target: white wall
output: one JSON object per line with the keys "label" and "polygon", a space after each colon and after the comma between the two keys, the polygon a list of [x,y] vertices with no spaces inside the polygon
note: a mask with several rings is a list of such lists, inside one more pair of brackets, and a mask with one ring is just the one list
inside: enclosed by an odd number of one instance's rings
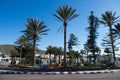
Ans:
{"label": "white wall", "polygon": [[4,58],[0,57],[0,66],[6,66],[11,64],[11,58],[10,57],[6,57]]}

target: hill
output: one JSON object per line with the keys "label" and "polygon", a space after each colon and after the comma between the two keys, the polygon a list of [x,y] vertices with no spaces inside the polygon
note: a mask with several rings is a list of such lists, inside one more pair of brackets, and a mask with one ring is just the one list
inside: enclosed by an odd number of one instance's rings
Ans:
{"label": "hill", "polygon": [[[15,45],[14,45],[8,44],[10,45],[0,45],[0,52],[4,53],[2,54],[10,55],[11,50],[15,50]],[[37,53],[40,54],[44,54],[46,52],[43,50],[38,50]]]}
{"label": "hill", "polygon": [[2,52],[4,54],[10,55],[10,51],[15,49],[15,47],[14,49],[15,45],[0,45],[0,52]]}

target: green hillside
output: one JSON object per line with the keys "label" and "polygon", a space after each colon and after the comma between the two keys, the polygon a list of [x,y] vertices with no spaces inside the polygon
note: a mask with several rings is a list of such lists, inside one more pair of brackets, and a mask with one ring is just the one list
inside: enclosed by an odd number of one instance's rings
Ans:
{"label": "green hillside", "polygon": [[[2,52],[4,54],[10,55],[10,51],[15,49],[15,45],[0,45],[0,52]],[[43,50],[39,50],[38,49],[37,53],[41,54],[46,52]]]}
{"label": "green hillside", "polygon": [[12,45],[0,45],[0,52],[2,52],[4,54],[10,55],[10,51],[16,49],[14,47],[16,46]]}

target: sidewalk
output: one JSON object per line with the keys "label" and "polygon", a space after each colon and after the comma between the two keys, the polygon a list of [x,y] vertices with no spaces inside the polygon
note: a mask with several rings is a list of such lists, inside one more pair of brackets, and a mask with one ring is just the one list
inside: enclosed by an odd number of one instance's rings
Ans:
{"label": "sidewalk", "polygon": [[0,74],[34,74],[47,75],[53,75],[66,74],[93,74],[106,73],[110,73],[119,72],[120,70],[120,69],[111,70],[105,69],[107,70],[100,70],[86,71],[62,71],[58,72],[60,71],[46,72],[31,72],[27,71],[27,72],[22,71],[18,71],[6,70],[0,70]]}

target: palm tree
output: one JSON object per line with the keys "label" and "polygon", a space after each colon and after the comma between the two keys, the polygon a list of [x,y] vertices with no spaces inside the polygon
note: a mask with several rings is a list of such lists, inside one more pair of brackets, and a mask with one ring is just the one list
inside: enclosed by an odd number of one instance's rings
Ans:
{"label": "palm tree", "polygon": [[84,63],[84,56],[86,53],[86,51],[84,50],[80,50],[81,57],[81,61],[83,65]]}
{"label": "palm tree", "polygon": [[95,51],[97,54],[98,55],[102,54],[101,53],[101,51],[100,47],[96,47],[95,50]]}
{"label": "palm tree", "polygon": [[49,54],[50,66],[52,62],[51,57],[52,53],[53,55],[52,46],[51,45],[47,47],[47,49],[46,53]]}
{"label": "palm tree", "polygon": [[64,30],[64,65],[66,68],[66,33],[68,22],[77,17],[78,17],[78,14],[75,14],[76,10],[77,9],[73,9],[73,8],[68,6],[68,5],[60,7],[56,10],[56,12],[58,14],[53,14],[53,17],[54,15],[57,19],[58,20],[62,22],[63,22]]}
{"label": "palm tree", "polygon": [[[31,65],[31,57],[29,57],[29,58],[28,60],[28,56],[31,56],[30,52],[31,52],[32,49],[31,46],[32,45],[29,41],[25,35],[24,35],[20,37],[19,37],[15,43],[16,45],[17,43],[17,47],[14,48],[21,53],[19,53],[20,58],[23,57],[25,57],[25,61],[26,59],[25,63],[30,63]],[[20,62],[20,61],[19,60],[19,62]]]}
{"label": "palm tree", "polygon": [[84,49],[86,53],[87,58],[87,62],[89,62],[89,55],[88,54],[90,51],[88,42],[87,41],[84,45]]}
{"label": "palm tree", "polygon": [[112,57],[110,53],[111,53],[111,52],[109,48],[105,48],[104,51],[106,54],[107,52],[108,61],[111,62],[112,60],[111,61]]}
{"label": "palm tree", "polygon": [[41,39],[41,35],[47,35],[47,33],[46,32],[50,29],[46,29],[47,27],[44,23],[43,21],[38,21],[40,20],[36,19],[35,20],[30,18],[29,20],[28,18],[28,24],[26,25],[27,29],[24,31],[26,36],[29,37],[27,38],[33,41],[33,66],[37,65],[36,64],[36,56],[35,58],[36,50],[36,42]]}
{"label": "palm tree", "polygon": [[58,47],[57,51],[58,53],[59,58],[58,60],[59,66],[61,63],[61,55],[63,54],[63,50],[62,47]]}
{"label": "palm tree", "polygon": [[112,13],[111,11],[106,11],[105,14],[102,14],[102,18],[100,22],[106,26],[110,27],[109,28],[110,33],[109,31],[110,35],[110,37],[112,50],[113,56],[114,61],[116,61],[115,52],[113,40],[112,27],[118,20],[119,17],[114,16],[116,15],[116,12]]}
{"label": "palm tree", "polygon": [[80,56],[80,55],[78,51],[75,51],[74,56],[76,59],[75,58],[76,62],[77,67],[78,65],[78,60]]}
{"label": "palm tree", "polygon": [[19,45],[19,51],[20,51],[19,56],[20,60],[19,58],[19,67],[21,63],[21,57],[23,54],[23,47],[26,46],[27,42],[26,37],[24,36],[20,36],[22,37],[18,37],[20,38],[16,40],[18,41],[14,42]]}

